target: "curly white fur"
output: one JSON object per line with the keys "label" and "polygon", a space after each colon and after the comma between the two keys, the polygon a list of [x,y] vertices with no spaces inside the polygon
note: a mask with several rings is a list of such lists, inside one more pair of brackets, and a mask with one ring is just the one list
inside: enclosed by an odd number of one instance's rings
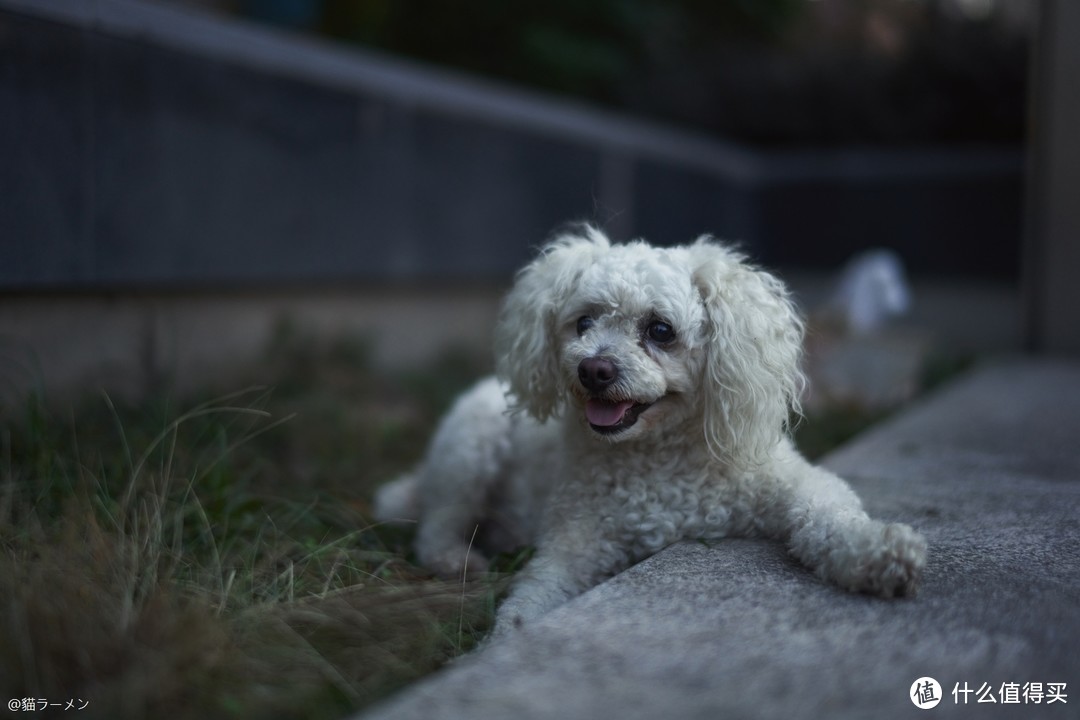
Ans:
{"label": "curly white fur", "polygon": [[886,525],[868,518],[855,494],[840,478],[805,461],[786,435],[789,412],[796,408],[803,381],[799,366],[803,327],[780,280],[748,264],[737,252],[705,237],[686,247],[656,248],[641,241],[615,246],[598,230],[587,227],[554,239],[519,275],[496,326],[497,373],[461,397],[440,425],[423,463],[412,473],[380,490],[376,512],[383,520],[419,519],[416,549],[421,562],[447,576],[487,566],[474,541],[475,528],[482,527],[484,546],[498,550],[534,542],[538,549],[497,614],[496,634],[525,623],[617,572],[680,539],[759,535],[781,539],[801,562],[846,589],[886,596],[915,594],[927,549],[922,537],[905,524]]}

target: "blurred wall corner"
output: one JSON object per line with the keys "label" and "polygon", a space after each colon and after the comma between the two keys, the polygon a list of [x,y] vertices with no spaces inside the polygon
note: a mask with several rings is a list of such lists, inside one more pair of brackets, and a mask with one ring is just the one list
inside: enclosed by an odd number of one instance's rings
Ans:
{"label": "blurred wall corner", "polygon": [[1080,137],[1075,130],[1080,127],[1080,45],[1075,41],[1080,34],[1080,4],[1072,0],[1042,0],[1032,79],[1030,155],[1024,264],[1025,337],[1028,350],[1041,353],[1080,356],[1080,223]]}

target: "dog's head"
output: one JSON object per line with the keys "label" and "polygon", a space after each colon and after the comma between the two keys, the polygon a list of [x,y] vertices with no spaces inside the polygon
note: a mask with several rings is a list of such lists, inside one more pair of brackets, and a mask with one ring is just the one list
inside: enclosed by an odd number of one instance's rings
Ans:
{"label": "dog's head", "polygon": [[542,420],[564,411],[578,417],[586,431],[613,442],[629,441],[695,425],[713,455],[724,462],[743,465],[761,462],[785,431],[789,410],[797,404],[802,378],[798,365],[803,328],[782,284],[771,275],[749,266],[739,254],[706,238],[684,247],[654,248],[641,241],[613,246],[600,231],[587,227],[578,234],[562,235],[547,246],[519,275],[500,316],[495,338],[498,374],[509,383],[517,407]]}

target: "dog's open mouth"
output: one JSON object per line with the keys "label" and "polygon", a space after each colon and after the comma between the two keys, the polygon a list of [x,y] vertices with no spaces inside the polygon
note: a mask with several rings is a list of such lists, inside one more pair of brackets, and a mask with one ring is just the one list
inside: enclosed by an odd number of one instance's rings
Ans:
{"label": "dog's open mouth", "polygon": [[613,434],[626,429],[635,424],[640,414],[653,403],[640,403],[629,400],[623,401],[609,401],[596,398],[591,398],[586,401],[585,408],[586,417],[592,429],[600,434]]}

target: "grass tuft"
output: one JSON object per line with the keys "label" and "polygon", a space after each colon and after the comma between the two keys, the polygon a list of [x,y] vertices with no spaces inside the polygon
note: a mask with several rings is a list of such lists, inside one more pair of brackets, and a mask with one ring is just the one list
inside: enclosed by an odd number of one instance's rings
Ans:
{"label": "grass tuft", "polygon": [[354,348],[314,354],[295,345],[276,348],[263,371],[286,379],[273,391],[257,387],[200,402],[178,413],[166,397],[127,407],[105,396],[83,403],[65,419],[53,414],[38,397],[0,423],[0,696],[52,701],[89,700],[82,717],[133,718],[337,718],[363,707],[472,648],[490,623],[496,596],[505,588],[506,574],[461,584],[439,582],[409,561],[409,533],[372,524],[368,504],[373,487],[415,460],[444,406],[471,378],[459,358],[451,361],[458,387],[414,375],[386,378],[367,373]]}

